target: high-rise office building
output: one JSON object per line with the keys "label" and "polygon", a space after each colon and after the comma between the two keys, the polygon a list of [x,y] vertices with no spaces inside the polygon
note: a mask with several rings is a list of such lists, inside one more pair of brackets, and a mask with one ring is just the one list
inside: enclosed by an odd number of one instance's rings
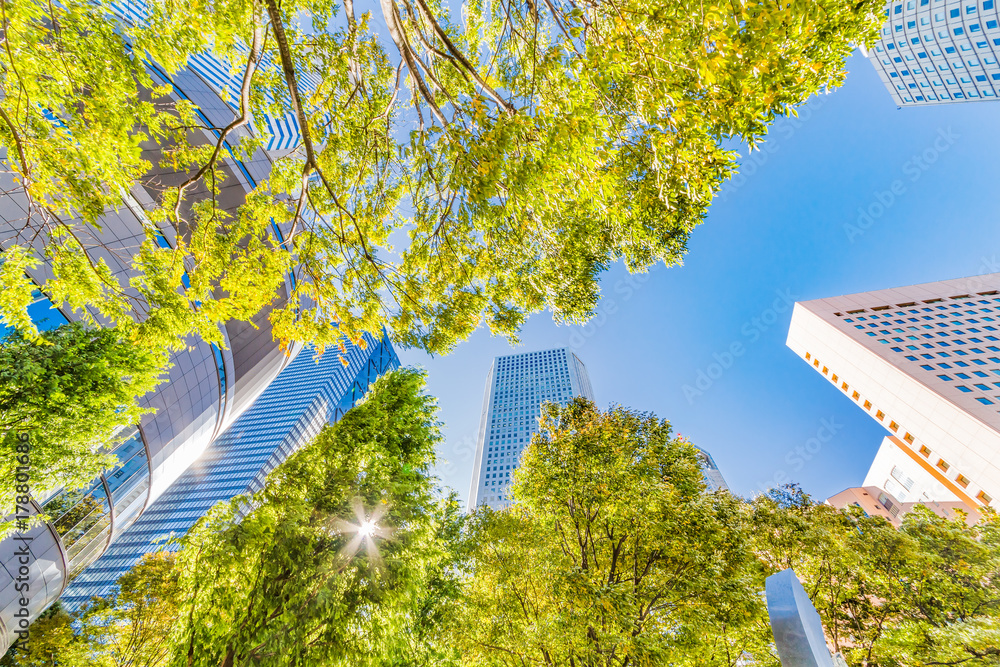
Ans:
{"label": "high-rise office building", "polygon": [[919,503],[958,502],[958,497],[920,463],[909,456],[893,442],[892,438],[885,436],[861,485],[867,487],[879,487],[900,503],[915,502]]}
{"label": "high-rise office building", "polygon": [[903,517],[918,504],[926,506],[939,515],[948,518],[958,517],[958,512],[964,512],[968,521],[975,522],[979,517],[978,511],[963,502],[926,468],[929,463],[916,461],[893,443],[893,438],[887,436],[883,440],[879,449],[861,486],[847,489],[826,500],[827,504],[840,508],[850,505],[860,506],[868,515],[880,515],[897,526],[902,523]]}
{"label": "high-rise office building", "polygon": [[994,0],[890,0],[886,5],[886,22],[882,29],[879,41],[867,54],[898,107],[959,102],[996,100],[1000,92],[1000,17]]}
{"label": "high-rise office building", "polygon": [[709,453],[698,446],[698,454],[702,464],[704,480],[706,485],[710,491],[723,490],[729,491],[728,485],[713,458]]}
{"label": "high-rise office building", "polygon": [[484,399],[469,505],[470,509],[484,503],[496,509],[507,505],[512,472],[517,468],[520,454],[538,429],[538,420],[542,403],[551,402],[566,404],[574,397],[581,396],[595,400],[585,366],[568,347],[557,349],[496,357],[489,372]]}
{"label": "high-rise office building", "polygon": [[[930,501],[948,502],[949,495],[972,509],[993,503],[1000,493],[1000,273],[796,303],[786,344],[849,399],[887,429],[890,448],[879,454],[869,480],[880,487],[897,482],[916,503],[925,493]],[[936,484],[916,481],[930,475]],[[905,472],[909,467],[920,471],[920,476]]]}
{"label": "high-rise office building", "polygon": [[399,360],[388,338],[377,340],[366,336],[366,348],[349,345],[343,356],[348,365],[342,364],[336,352],[328,352],[318,359],[307,349],[290,364],[243,415],[212,444],[208,449],[106,552],[71,583],[61,598],[65,607],[73,611],[95,595],[107,595],[119,577],[136,564],[145,554],[163,548],[173,551],[178,546],[168,542],[171,537],[182,535],[217,502],[260,490],[268,473],[318,434],[324,425],[335,422],[364,395],[369,385],[383,373],[399,367]]}
{"label": "high-rise office building", "polygon": [[[300,347],[283,350],[273,337],[267,308],[249,322],[230,321],[220,328],[226,345],[218,346],[195,340],[171,357],[172,367],[163,382],[139,403],[153,409],[115,451],[120,464],[81,490],[32,489],[31,514],[47,513],[52,520],[0,543],[0,649],[16,639],[16,632],[58,598],[72,579],[95,560],[155,502],[224,429],[230,426],[294,357]],[[158,148],[152,147],[142,156],[152,167],[143,179],[122,195],[123,206],[105,211],[97,228],[72,219],[67,223],[85,229],[83,236],[94,241],[86,249],[93,259],[104,261],[116,280],[126,286],[134,275],[131,259],[153,225],[145,214],[165,189],[184,181],[189,173],[173,171]],[[169,76],[154,63],[146,63],[153,82],[168,92],[164,99],[193,104],[204,126],[192,141],[203,144],[216,143],[215,128],[228,126],[239,109],[233,98],[233,69],[208,53],[194,55],[187,67]],[[226,144],[227,156],[217,167],[217,182],[224,183],[217,200],[220,208],[233,213],[255,187],[268,178],[273,160],[295,144],[298,132],[293,116],[267,123],[271,137],[258,137],[261,146],[246,156],[230,150],[255,132],[249,124],[235,130]],[[34,208],[9,172],[0,175],[0,250],[16,245],[32,249],[36,257],[45,258],[44,240],[29,212]],[[28,313],[43,329],[81,318],[64,304],[52,303],[43,290],[52,268],[45,262],[26,271],[40,288]],[[122,21],[141,20],[144,9],[141,2],[108,3],[109,13]],[[156,242],[162,247],[175,247],[178,241],[173,225],[157,225]],[[297,279],[290,274],[276,293],[274,303],[284,303]],[[272,229],[274,243],[282,243],[291,224],[275,220]],[[28,549],[27,557],[17,555],[22,546]]]}

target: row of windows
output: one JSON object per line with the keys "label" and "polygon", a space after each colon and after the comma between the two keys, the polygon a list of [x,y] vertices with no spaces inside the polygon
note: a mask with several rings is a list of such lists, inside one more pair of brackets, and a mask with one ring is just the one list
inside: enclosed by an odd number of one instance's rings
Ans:
{"label": "row of windows", "polygon": [[[974,23],[967,26],[970,33],[980,32],[982,28],[979,23]],[[965,26],[952,28],[953,34],[957,36],[965,35]],[[996,29],[998,25],[996,20],[989,20],[985,22],[986,29]],[[907,21],[906,28],[911,29],[916,28],[916,20]],[[938,37],[944,39],[949,37],[947,31],[938,31]],[[926,26],[930,25],[930,20],[926,17],[921,18],[921,26]],[[942,14],[935,14],[935,22],[941,22],[945,20]],[[903,32],[902,24],[898,24],[893,27],[896,32]]]}
{"label": "row of windows", "polygon": [[[984,33],[996,33],[1000,26],[995,10],[984,16],[978,14],[977,6],[972,5],[966,16],[954,15],[954,8],[947,17],[941,10],[932,14],[928,11],[924,16],[909,15],[905,23],[905,39],[903,22],[893,21],[883,29],[883,44],[876,45],[872,58],[880,58],[891,90],[895,89],[898,99],[908,102],[921,102],[956,99],[996,98],[1000,78],[993,80],[990,73],[962,76],[963,64],[959,61],[939,65],[941,71],[951,74],[933,80],[895,83],[891,80],[911,75],[909,69],[892,71],[896,65],[908,61],[913,62],[928,58],[928,54],[939,59],[943,54],[954,55],[960,50],[972,53],[973,47],[971,41],[981,37],[975,44],[976,48],[986,52],[986,66],[995,67],[996,55]],[[945,24],[947,29],[931,32],[931,24]],[[1000,38],[992,34],[993,47],[1000,46]],[[889,38],[892,33],[901,38],[897,45]],[[882,56],[892,54],[899,46],[900,51],[890,60]],[[920,66],[914,66],[914,74],[923,73]],[[921,22],[919,35],[912,34],[917,30],[917,20]],[[974,67],[979,65],[978,60],[968,62]],[[936,74],[933,69],[928,68],[930,74]]]}
{"label": "row of windows", "polygon": [[[935,305],[945,303],[945,298],[934,298],[920,301],[897,304],[895,306],[885,305],[850,310],[834,313],[836,317],[863,315],[870,317],[901,317],[906,313],[917,314],[921,312],[946,311],[950,308],[955,309],[968,308],[967,314],[975,314],[978,307],[985,306],[980,312],[995,312],[989,306],[996,308],[1000,302],[1000,298],[984,299],[976,301],[974,297],[994,297],[1000,293],[996,290],[977,293],[975,296],[967,294],[948,297],[948,300],[956,302],[943,305]],[[866,317],[858,317],[859,322]],[[890,313],[884,311],[895,310]]]}
{"label": "row of windows", "polygon": [[[855,329],[862,330],[868,327],[884,327],[890,324],[918,324],[907,328],[877,329],[877,333],[890,336],[894,333],[915,332],[908,335],[879,339],[879,343],[886,344],[911,342],[902,346],[892,346],[891,351],[905,354],[908,361],[935,360],[942,357],[949,358],[949,362],[921,365],[922,370],[934,372],[943,381],[953,381],[952,375],[938,373],[942,370],[951,370],[955,367],[971,369],[967,372],[955,371],[954,377],[964,381],[990,377],[984,370],[975,370],[969,365],[986,366],[991,363],[1000,365],[1000,357],[970,358],[970,354],[987,355],[991,352],[1000,353],[1000,346],[987,344],[991,342],[1000,343],[1000,338],[983,332],[1000,332],[997,328],[983,322],[998,322],[992,315],[997,314],[995,303],[998,299],[973,301],[968,294],[952,298],[961,302],[930,307],[908,308],[916,304],[897,304],[909,309],[876,313],[865,310],[848,312],[854,316],[843,319],[845,323],[854,323]],[[963,393],[972,393],[974,389],[993,392],[994,388],[984,383],[972,383],[972,388],[966,385],[955,385],[956,389]],[[999,396],[988,397],[973,397],[981,405],[994,405]],[[921,350],[935,350],[934,354],[923,352],[918,356],[906,353]],[[948,341],[922,342],[935,337],[948,337]],[[963,328],[928,332],[936,327],[955,327]],[[986,351],[976,347],[958,348],[969,344],[984,345]],[[876,331],[864,331],[869,336],[876,336]],[[967,360],[953,359],[954,356],[967,357]],[[944,352],[935,348],[954,348]],[[996,375],[1000,376],[1000,370],[990,370]],[[977,296],[992,295],[983,292]],[[993,384],[1000,390],[1000,383]],[[950,319],[958,316],[965,319]]]}
{"label": "row of windows", "polygon": [[[897,42],[886,42],[885,47],[875,46],[875,52],[887,54],[891,59],[884,57],[880,60],[883,64],[900,63],[904,59],[909,62],[915,62],[918,58],[922,59],[927,58],[927,51],[916,51],[911,47],[922,45],[920,44],[939,46],[933,34],[923,34],[923,43],[919,37],[910,37],[908,43],[905,39]],[[975,53],[975,49],[983,50],[989,49],[989,53],[994,53],[990,47],[992,39],[992,45],[997,46],[997,38],[989,38],[976,41],[974,49],[971,41],[962,40],[958,42],[948,40],[951,45],[943,47],[944,55],[957,56],[959,51],[966,55]],[[942,57],[942,52],[934,48],[930,48],[930,55],[936,57]],[[888,53],[896,51],[898,44],[900,56],[895,56]],[[987,62],[988,65],[996,63]],[[908,49],[909,53],[903,51]]]}
{"label": "row of windows", "polygon": [[[964,489],[968,487],[971,482],[968,478],[961,474],[957,474],[953,480]],[[939,457],[936,463],[936,467],[944,473],[946,473],[953,467],[948,462]],[[988,505],[992,501],[992,497],[984,491],[980,490],[976,495],[977,499],[984,504]],[[925,458],[929,459],[931,455],[931,450],[927,447],[923,445],[919,449],[919,453]]]}
{"label": "row of windows", "polygon": [[[965,4],[965,14],[972,14],[977,12],[977,4]],[[983,10],[989,10],[994,8],[994,0],[983,0],[982,5]],[[950,17],[958,17],[961,13],[961,8],[954,8],[950,10]],[[903,8],[903,4],[898,4],[893,9],[893,14],[897,15],[902,13]],[[916,8],[913,0],[906,3],[906,10],[910,11]],[[924,7],[930,5],[930,0],[919,0],[919,6]],[[943,0],[934,0],[935,4],[939,3]],[[889,10],[887,7],[886,14],[889,17]]]}
{"label": "row of windows", "polygon": [[499,369],[523,368],[530,364],[538,364],[551,363],[557,360],[566,361],[565,351],[560,350],[547,351],[497,357],[497,364]]}
{"label": "row of windows", "polygon": [[[807,361],[811,360],[814,367],[821,370],[822,374],[830,379],[832,383],[846,393],[849,393],[853,400],[863,405],[865,410],[869,412],[875,411],[875,418],[884,424],[887,415],[882,411],[874,407],[870,400],[863,399],[858,390],[851,391],[847,382],[838,377],[836,373],[831,374],[827,366],[821,366],[819,359],[814,357],[810,352],[806,352],[805,357]],[[993,498],[981,490],[976,497],[984,504],[989,504]],[[900,425],[890,418],[888,426],[889,430],[898,436],[900,429]],[[970,480],[964,476],[959,474],[955,479],[964,489],[968,487]],[[939,459],[937,465],[943,472],[947,472],[951,466],[943,459]],[[911,433],[904,431],[903,440],[912,445],[915,439]],[[921,445],[919,451],[927,459],[932,451],[925,445]]]}
{"label": "row of windows", "polygon": [[[898,78],[901,76],[914,76],[921,73],[930,74],[936,74],[937,71],[944,72],[949,72],[953,69],[965,69],[966,63],[970,69],[982,66],[991,68],[997,66],[997,62],[996,58],[984,56],[981,63],[978,59],[970,59],[963,61],[959,59],[950,60],[945,63],[938,64],[938,68],[936,71],[933,65],[926,66],[921,71],[921,65],[917,64],[912,75],[910,70],[904,69],[898,73],[894,72],[890,73],[890,78]],[[893,61],[899,63],[903,63],[903,58],[896,57]],[[926,54],[922,52],[917,56],[920,58],[926,58]],[[884,64],[891,64],[889,60],[883,59]],[[911,56],[906,56],[906,60],[912,60]]]}

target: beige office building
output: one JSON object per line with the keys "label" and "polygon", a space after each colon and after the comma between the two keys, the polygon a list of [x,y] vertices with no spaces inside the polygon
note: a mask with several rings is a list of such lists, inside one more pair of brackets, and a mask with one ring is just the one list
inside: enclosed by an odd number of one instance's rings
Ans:
{"label": "beige office building", "polygon": [[1000,273],[795,303],[787,345],[859,407],[886,428],[888,434],[864,485],[904,494],[905,502],[959,502],[971,508],[992,504],[1000,493]]}

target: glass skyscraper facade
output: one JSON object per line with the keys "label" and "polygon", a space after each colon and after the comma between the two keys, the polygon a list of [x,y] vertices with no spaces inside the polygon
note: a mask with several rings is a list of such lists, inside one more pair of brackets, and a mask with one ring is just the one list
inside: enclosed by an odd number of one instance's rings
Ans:
{"label": "glass skyscraper facade", "polygon": [[702,464],[704,481],[710,491],[723,490],[729,490],[728,485],[713,458],[708,452],[700,448],[697,448],[699,458]]}
{"label": "glass skyscraper facade", "polygon": [[[273,336],[267,307],[249,321],[230,321],[219,327],[225,344],[217,346],[197,339],[171,356],[172,367],[156,390],[139,400],[141,405],[152,409],[115,451],[120,463],[81,490],[33,489],[29,514],[47,513],[52,520],[0,542],[0,644],[6,648],[26,622],[34,619],[65,591],[71,580],[99,557],[149,509],[225,429],[232,425],[301,349],[297,343],[284,350]],[[96,227],[70,218],[66,224],[81,229],[91,259],[104,261],[116,281],[127,286],[134,275],[132,259],[139,244],[154,227],[154,238],[161,248],[175,247],[182,241],[173,225],[151,222],[147,215],[168,186],[185,180],[191,173],[176,171],[158,148],[152,147],[142,155],[152,166],[144,178],[122,195],[122,206],[105,210]],[[240,108],[232,93],[232,69],[209,53],[194,55],[186,67],[168,74],[155,63],[145,62],[152,81],[166,91],[164,101],[192,105],[204,128],[191,134],[194,144],[216,144],[215,128],[228,126]],[[227,157],[217,165],[217,182],[226,184],[216,200],[220,209],[234,214],[250,191],[269,178],[273,161],[298,142],[299,133],[293,113],[283,118],[265,118],[266,136],[258,136],[255,124],[235,129],[224,144]],[[18,245],[45,259],[44,237],[28,213],[35,208],[10,173],[0,174],[0,251]],[[45,282],[52,272],[44,262],[25,271],[40,288],[28,311],[37,327],[44,329],[82,318],[62,303],[51,303],[45,292]],[[145,4],[108,2],[109,21],[144,21]],[[290,273],[275,294],[275,304],[287,301],[296,283],[296,276]],[[271,226],[274,244],[283,243],[292,224],[276,219]],[[258,143],[246,154],[233,149],[252,136]],[[27,565],[19,558],[19,548],[28,548]]]}
{"label": "glass skyscraper facade", "polygon": [[67,609],[76,609],[95,595],[107,595],[119,577],[136,564],[144,554],[160,549],[175,550],[179,545],[169,542],[171,537],[182,535],[215,504],[241,494],[260,490],[268,473],[302,446],[312,440],[326,424],[335,422],[363,396],[371,383],[384,372],[399,367],[399,360],[388,338],[376,340],[366,336],[366,348],[348,345],[344,358],[348,363],[344,366],[335,351],[329,351],[317,360],[311,350],[305,350],[290,364],[243,415],[211,445],[205,453],[95,562],[76,577],[63,593],[61,600]]}
{"label": "glass skyscraper facade", "polygon": [[890,0],[886,5],[886,22],[881,32],[880,39],[867,55],[898,106],[912,106],[958,102],[997,100],[1000,88],[1000,18],[995,0]]}
{"label": "glass skyscraper facade", "polygon": [[593,401],[594,397],[586,367],[568,347],[551,350],[496,357],[488,375],[469,502],[469,508],[485,503],[495,509],[505,506],[509,499],[509,488],[513,471],[517,468],[520,455],[538,428],[538,420],[542,403],[551,402],[565,404],[575,396],[583,396]]}

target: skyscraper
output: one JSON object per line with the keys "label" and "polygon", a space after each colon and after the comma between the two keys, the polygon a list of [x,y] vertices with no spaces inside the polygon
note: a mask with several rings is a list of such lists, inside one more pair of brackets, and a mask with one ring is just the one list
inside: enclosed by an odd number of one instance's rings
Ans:
{"label": "skyscraper", "polygon": [[[249,322],[231,321],[220,327],[225,346],[217,346],[197,339],[171,356],[172,367],[163,382],[139,403],[156,411],[145,416],[115,452],[120,464],[80,490],[31,488],[30,514],[47,513],[52,520],[0,543],[0,648],[6,648],[22,628],[59,597],[70,581],[97,558],[140,517],[216,438],[246,410],[299,350],[298,344],[285,351],[273,337],[268,309],[264,309]],[[104,261],[115,280],[126,287],[134,275],[132,259],[152,228],[160,247],[176,247],[178,239],[173,225],[151,222],[145,213],[165,189],[186,179],[190,174],[172,170],[171,163],[157,147],[151,147],[142,154],[152,167],[143,179],[122,195],[122,207],[106,210],[95,227],[76,221],[67,222],[85,227],[91,259]],[[218,141],[214,129],[229,125],[240,107],[233,94],[234,71],[209,52],[193,55],[188,66],[169,76],[154,63],[147,63],[152,82],[167,91],[163,100],[193,104],[204,128],[193,132],[192,140],[203,145]],[[228,157],[216,165],[218,183],[225,183],[218,200],[220,208],[233,213],[252,190],[269,177],[272,161],[296,143],[299,133],[294,114],[282,119],[266,118],[269,136],[258,136],[259,146],[246,155],[231,150],[256,132],[249,124],[234,130],[226,144]],[[0,250],[18,246],[34,251],[36,257],[45,258],[44,236],[32,222],[33,205],[10,173],[0,174]],[[43,290],[52,268],[44,262],[25,271],[40,287],[28,312],[37,326],[48,328],[82,317],[64,304],[52,302]],[[108,3],[109,15],[122,21],[140,20],[146,11],[142,2]],[[272,303],[285,303],[297,277],[287,274]],[[272,242],[282,244],[291,225],[279,220],[271,224]],[[18,553],[28,543],[25,565]]]}
{"label": "skyscraper", "polygon": [[706,450],[698,447],[698,453],[703,469],[703,474],[705,483],[710,491],[723,490],[729,491],[728,485],[713,458]]}
{"label": "skyscraper", "polygon": [[595,400],[584,364],[567,347],[550,350],[496,357],[488,374],[470,496],[469,507],[486,504],[496,509],[504,506],[509,498],[509,487],[512,471],[517,468],[520,454],[536,431],[541,404],[547,402],[565,404],[576,395]]}
{"label": "skyscraper", "polygon": [[260,490],[268,473],[294,452],[314,438],[325,424],[335,422],[365,394],[368,387],[382,373],[399,367],[399,360],[388,338],[378,340],[365,336],[366,348],[348,344],[344,358],[348,364],[344,366],[335,352],[327,352],[317,361],[310,350],[304,351],[288,366],[257,400],[122,536],[111,545],[103,556],[86,569],[68,586],[61,599],[68,610],[76,609],[95,595],[106,595],[119,577],[137,563],[144,554],[163,548],[174,550],[177,545],[165,544],[169,538],[182,535],[215,504],[241,494]]}
{"label": "skyscraper", "polygon": [[[915,479],[891,461],[905,460],[929,475],[959,501],[972,508],[991,504],[1000,492],[1000,273],[796,303],[786,344],[858,406],[886,428],[888,440],[895,449],[884,454],[872,479],[881,487],[896,466],[905,478]],[[922,483],[917,497],[938,493],[937,487]]]}
{"label": "skyscraper", "polygon": [[957,517],[959,511],[964,512],[969,522],[975,522],[980,517],[975,507],[970,507],[949,490],[932,474],[919,462],[910,458],[887,436],[883,441],[861,487],[848,488],[826,500],[827,504],[840,508],[850,505],[860,506],[868,515],[879,515],[898,526],[907,512],[918,504],[926,506],[939,515],[948,518]]}
{"label": "skyscraper", "polygon": [[994,0],[890,0],[886,5],[887,20],[881,31],[880,39],[867,55],[898,106],[909,106],[959,102],[996,100],[1000,90],[1000,19]]}

